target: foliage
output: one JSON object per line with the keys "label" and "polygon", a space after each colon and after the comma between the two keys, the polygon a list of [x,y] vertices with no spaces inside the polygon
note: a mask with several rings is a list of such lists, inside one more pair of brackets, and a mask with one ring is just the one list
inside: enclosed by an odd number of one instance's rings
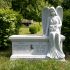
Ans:
{"label": "foliage", "polygon": [[6,9],[7,8],[11,8],[11,0],[0,0],[0,8],[2,8]]}
{"label": "foliage", "polygon": [[65,41],[64,42],[65,47],[64,48],[65,52],[69,52],[70,54],[70,10],[67,10],[65,11],[64,12],[63,24],[62,29],[62,35],[63,33],[66,37]]}
{"label": "foliage", "polygon": [[48,3],[56,7],[59,5],[60,5],[65,9],[70,9],[70,0],[46,0],[44,1],[48,1]]}
{"label": "foliage", "polygon": [[41,29],[39,24],[35,23],[33,23],[33,24],[29,26],[29,30],[31,34],[34,34],[38,32],[39,30],[40,32],[40,28]]}
{"label": "foliage", "polygon": [[19,0],[21,1],[17,0],[13,0],[12,2],[12,6],[14,10],[17,10],[21,12],[19,13],[22,13],[24,17],[24,18],[32,20],[31,19],[38,21],[41,21],[41,14],[42,8],[46,5],[45,0]]}
{"label": "foliage", "polygon": [[70,9],[70,0],[64,0],[62,4],[63,8],[66,9]]}
{"label": "foliage", "polygon": [[23,16],[19,15],[20,14],[12,10],[8,9],[0,9],[0,47],[5,47],[9,45],[9,41],[8,38],[11,34],[15,34],[18,33],[18,28],[19,22],[22,17]]}
{"label": "foliage", "polygon": [[47,0],[50,4],[56,7],[57,6],[62,4],[63,2],[63,0]]}

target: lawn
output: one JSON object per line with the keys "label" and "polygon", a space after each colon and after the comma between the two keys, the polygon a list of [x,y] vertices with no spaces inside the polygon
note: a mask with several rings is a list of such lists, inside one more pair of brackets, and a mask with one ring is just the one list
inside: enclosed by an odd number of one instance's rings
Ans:
{"label": "lawn", "polygon": [[[13,61],[10,60],[11,52],[11,47],[5,50],[0,50],[0,70],[70,70],[70,60],[67,60],[64,62],[52,60],[42,60],[44,59],[40,60],[24,60],[26,59],[20,60],[22,59]],[[23,25],[22,25],[19,30],[19,34],[23,34],[21,35],[26,34],[30,34],[29,29],[29,28]],[[42,28],[40,31],[35,34],[40,35],[44,34],[42,33],[42,31],[43,33]]]}
{"label": "lawn", "polygon": [[30,28],[22,24],[19,29],[19,35],[30,34],[29,29]]}
{"label": "lawn", "polygon": [[64,62],[52,60],[24,60],[26,59],[20,60],[22,59],[18,60],[15,60],[13,61],[9,59],[10,57],[9,56],[10,52],[9,54],[8,51],[4,51],[6,52],[2,52],[2,56],[0,53],[0,70],[70,70],[70,60],[69,62],[67,61]]}

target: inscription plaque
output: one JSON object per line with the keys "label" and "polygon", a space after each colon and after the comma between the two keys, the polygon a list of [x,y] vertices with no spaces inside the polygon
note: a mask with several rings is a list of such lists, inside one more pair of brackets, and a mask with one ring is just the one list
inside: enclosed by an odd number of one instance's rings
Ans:
{"label": "inscription plaque", "polygon": [[47,50],[47,43],[45,42],[14,42],[13,44],[12,42],[13,51],[16,55],[17,53],[20,54],[20,53],[23,54],[30,54],[39,55],[46,54]]}

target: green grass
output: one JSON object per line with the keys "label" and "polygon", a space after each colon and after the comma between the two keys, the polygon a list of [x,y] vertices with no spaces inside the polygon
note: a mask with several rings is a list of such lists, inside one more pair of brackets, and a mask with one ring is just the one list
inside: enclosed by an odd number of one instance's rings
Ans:
{"label": "green grass", "polygon": [[22,24],[19,29],[19,35],[30,34],[29,29],[29,27],[26,27],[26,26]]}
{"label": "green grass", "polygon": [[21,60],[9,61],[9,60],[0,65],[0,70],[70,70],[70,62],[66,61],[68,62],[62,62],[58,61],[60,62],[53,60],[47,60],[49,61],[45,60]]}
{"label": "green grass", "polygon": [[11,48],[9,48],[5,50],[0,50],[0,65],[1,65],[8,61],[10,57],[11,53]]}

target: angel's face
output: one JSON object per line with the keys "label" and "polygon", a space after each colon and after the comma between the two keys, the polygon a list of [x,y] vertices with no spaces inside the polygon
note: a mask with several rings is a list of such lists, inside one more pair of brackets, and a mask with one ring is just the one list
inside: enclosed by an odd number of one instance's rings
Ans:
{"label": "angel's face", "polygon": [[50,9],[50,14],[51,16],[55,16],[56,14],[55,10],[54,9]]}

